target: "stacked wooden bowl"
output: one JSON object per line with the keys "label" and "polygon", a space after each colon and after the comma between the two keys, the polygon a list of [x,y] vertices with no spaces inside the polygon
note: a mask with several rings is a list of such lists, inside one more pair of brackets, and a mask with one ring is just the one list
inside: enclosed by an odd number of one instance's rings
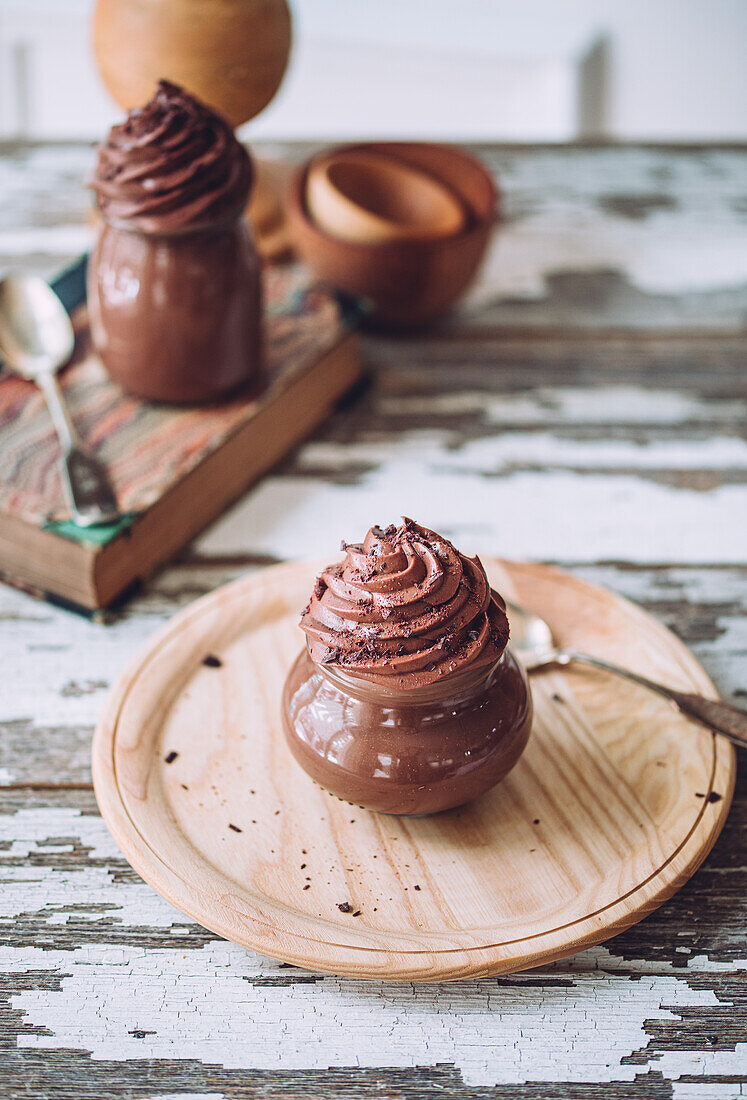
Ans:
{"label": "stacked wooden bowl", "polygon": [[458,148],[427,143],[379,142],[344,146],[315,157],[299,170],[290,183],[288,214],[293,239],[302,257],[323,281],[370,302],[372,320],[385,327],[402,329],[423,325],[446,311],[469,286],[484,255],[497,214],[497,192],[491,176],[478,160]]}

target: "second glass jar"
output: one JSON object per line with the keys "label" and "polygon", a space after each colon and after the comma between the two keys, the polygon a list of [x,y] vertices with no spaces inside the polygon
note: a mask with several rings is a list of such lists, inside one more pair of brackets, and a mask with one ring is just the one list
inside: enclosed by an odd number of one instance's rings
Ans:
{"label": "second glass jar", "polygon": [[110,376],[129,392],[141,397],[167,402],[192,403],[214,400],[242,386],[259,389],[262,379],[262,318],[260,261],[241,212],[228,221],[191,226],[171,233],[147,232],[121,224],[105,222],[89,262],[88,299],[92,335],[95,346]]}

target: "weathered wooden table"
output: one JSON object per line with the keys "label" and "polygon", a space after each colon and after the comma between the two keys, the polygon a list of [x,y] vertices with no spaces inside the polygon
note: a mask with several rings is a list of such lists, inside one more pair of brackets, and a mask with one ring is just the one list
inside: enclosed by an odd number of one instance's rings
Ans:
{"label": "weathered wooden table", "polygon": [[[727,698],[746,706],[747,375],[744,356],[747,313],[747,151],[738,149],[574,148],[483,149],[502,183],[506,220],[482,283],[458,319],[427,337],[364,341],[375,382],[151,583],[110,627],[99,626],[1,588],[0,897],[0,1094],[4,1097],[358,1097],[662,1098],[720,1100],[742,1096],[747,1067],[745,1021],[747,769],[724,832],[704,866],[672,902],[609,944],[534,972],[456,985],[392,986],[321,977],[260,958],[221,940],[181,916],[144,884],[119,855],[96,810],[89,767],[90,735],[108,686],[143,639],[180,606],[244,570],[299,553],[332,553],[340,536],[357,537],[372,520],[387,522],[404,512],[418,516],[467,548],[554,561],[643,603],[690,644]],[[92,160],[88,147],[62,146],[3,148],[0,154],[0,266],[51,272],[89,244],[81,182]]]}

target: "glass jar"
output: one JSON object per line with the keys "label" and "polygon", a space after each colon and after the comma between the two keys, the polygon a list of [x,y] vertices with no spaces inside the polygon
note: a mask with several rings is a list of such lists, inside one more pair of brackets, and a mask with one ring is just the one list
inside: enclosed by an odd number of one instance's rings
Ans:
{"label": "glass jar", "polygon": [[132,393],[148,399],[181,403],[206,402],[240,387],[260,388],[262,376],[262,322],[260,261],[241,211],[226,221],[192,226],[171,232],[146,232],[121,222],[104,222],[88,266],[88,303],[93,343],[111,378]]}
{"label": "glass jar", "polygon": [[296,760],[315,781],[338,797],[365,808],[391,814],[430,814],[458,806],[481,795],[501,780],[514,767],[528,740],[532,718],[531,692],[525,675],[513,654],[507,649],[495,664],[467,670],[420,689],[400,690],[384,687],[328,665],[316,665],[305,648],[292,666],[283,691],[282,708],[285,737]]}

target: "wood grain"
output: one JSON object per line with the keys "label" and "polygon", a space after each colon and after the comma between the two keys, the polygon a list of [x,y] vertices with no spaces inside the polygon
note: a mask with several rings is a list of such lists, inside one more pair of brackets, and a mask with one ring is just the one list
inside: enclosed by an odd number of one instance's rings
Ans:
{"label": "wood grain", "polygon": [[[507,972],[541,964],[607,938],[639,919],[673,893],[700,863],[721,829],[731,798],[735,757],[725,742],[691,726],[657,698],[611,677],[566,670],[535,676],[536,720],[530,745],[515,771],[490,794],[462,810],[423,819],[386,818],[331,799],[292,764],[279,728],[279,698],[285,675],[298,647],[297,613],[313,583],[315,565],[291,564],[263,571],[218,590],[181,613],[144,650],[116,685],[94,737],[94,782],[101,811],[129,862],[170,902],[221,935],[275,958],[316,969],[370,978],[444,980]],[[544,615],[562,644],[581,646],[682,687],[712,691],[706,676],[680,643],[641,611],[612,595],[546,567],[490,562],[491,578],[502,592]],[[338,909],[347,902],[358,918]]]}

